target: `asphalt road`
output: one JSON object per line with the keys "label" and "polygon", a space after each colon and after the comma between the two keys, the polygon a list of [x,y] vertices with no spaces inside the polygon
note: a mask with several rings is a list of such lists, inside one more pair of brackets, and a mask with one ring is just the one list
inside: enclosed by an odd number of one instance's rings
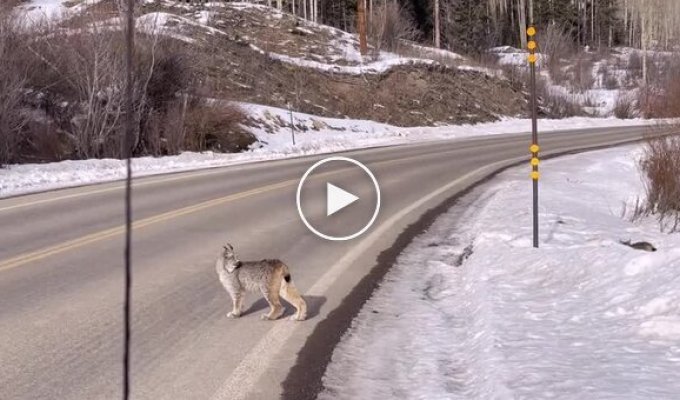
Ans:
{"label": "asphalt road", "polygon": [[[134,399],[272,399],[280,396],[283,382],[312,331],[329,316],[376,264],[380,254],[391,249],[400,233],[419,220],[424,213],[502,167],[528,159],[529,135],[509,135],[356,151],[343,154],[365,163],[375,173],[382,190],[382,208],[374,226],[359,238],[345,242],[331,242],[316,237],[300,222],[295,205],[295,188],[305,170],[323,156],[310,157],[136,179],[134,189],[132,366],[132,394]],[[0,399],[119,399],[121,390],[123,269],[123,183],[116,182],[0,200]],[[246,304],[247,314],[237,321],[226,318],[231,302],[217,280],[213,262],[223,242],[232,242],[243,259],[282,258],[291,266],[295,283],[307,297],[311,319],[301,323],[284,320],[273,322],[260,321],[259,314],[265,312],[264,303],[251,294]],[[621,128],[542,135],[542,155],[610,145],[641,138],[644,128]],[[345,168],[332,168],[316,180],[341,180],[352,171]],[[324,331],[315,331],[316,342],[324,342]],[[316,365],[316,375],[308,379],[317,379],[323,368]],[[328,345],[319,359],[328,359]],[[527,163],[527,200],[530,195]],[[328,335],[330,341],[338,339],[336,333]]]}

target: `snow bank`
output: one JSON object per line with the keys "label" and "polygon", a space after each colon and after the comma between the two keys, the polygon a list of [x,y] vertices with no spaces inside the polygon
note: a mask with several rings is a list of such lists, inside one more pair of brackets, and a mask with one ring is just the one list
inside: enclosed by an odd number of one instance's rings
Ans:
{"label": "snow bank", "polygon": [[[334,353],[324,378],[325,389],[319,400],[408,398],[412,399],[675,399],[680,391],[680,235],[661,235],[654,220],[634,224],[622,217],[624,207],[643,192],[636,166],[637,148],[627,147],[555,159],[542,164],[540,215],[541,249],[531,247],[531,194],[527,168],[518,168],[507,172],[462,202],[475,202],[465,210],[453,208],[408,247],[360,313]],[[654,253],[641,252],[620,244],[620,240],[649,241],[659,249]]]}
{"label": "snow bank", "polygon": [[[249,128],[254,132],[259,142],[254,145],[250,151],[234,154],[225,154],[209,152],[201,153],[186,152],[178,156],[136,158],[132,164],[135,177],[231,165],[247,162],[268,160],[315,154],[329,153],[361,148],[391,145],[397,145],[436,140],[444,140],[478,136],[529,132],[531,124],[529,119],[506,119],[498,122],[469,125],[403,128],[371,121],[325,118],[307,114],[293,113],[296,145],[292,143],[290,124],[290,111],[282,109],[252,104],[240,103],[241,107],[257,122],[258,126]],[[21,194],[46,190],[122,179],[125,175],[125,164],[119,160],[83,160],[41,164],[12,165],[0,170],[0,198]],[[539,128],[542,133],[571,129],[624,126],[639,126],[655,123],[647,120],[628,120],[581,118],[539,121]]]}

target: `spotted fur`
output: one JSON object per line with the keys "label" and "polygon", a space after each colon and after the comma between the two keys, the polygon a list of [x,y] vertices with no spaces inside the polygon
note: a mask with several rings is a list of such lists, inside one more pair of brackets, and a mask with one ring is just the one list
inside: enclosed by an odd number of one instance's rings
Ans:
{"label": "spotted fur", "polygon": [[246,292],[261,292],[270,307],[270,312],[261,317],[265,320],[277,320],[286,311],[279,300],[281,297],[296,308],[296,313],[291,319],[299,321],[306,319],[307,309],[306,303],[292,282],[291,275],[286,264],[277,259],[267,259],[259,261],[240,261],[236,256],[232,246],[227,243],[216,263],[216,268],[220,281],[231,297],[233,302],[233,310],[227,314],[232,318],[238,318],[242,313],[243,302]]}

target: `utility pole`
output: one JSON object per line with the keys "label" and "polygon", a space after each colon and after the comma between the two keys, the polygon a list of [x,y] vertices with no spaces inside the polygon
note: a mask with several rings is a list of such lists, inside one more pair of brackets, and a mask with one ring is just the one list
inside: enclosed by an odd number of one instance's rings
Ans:
{"label": "utility pole", "polygon": [[530,103],[532,123],[532,142],[530,146],[530,151],[532,156],[530,161],[532,168],[531,176],[533,187],[533,247],[539,248],[539,233],[538,196],[539,162],[538,153],[540,149],[538,143],[537,120],[537,105],[536,82],[536,65],[537,57],[535,53],[537,46],[535,39],[536,31],[534,26],[533,5],[533,0],[529,0],[529,26],[526,32],[529,39],[527,46],[530,52],[528,59],[530,66],[530,81],[531,99]]}
{"label": "utility pole", "polygon": [[131,162],[134,128],[134,105],[133,101],[134,85],[133,59],[134,55],[134,35],[135,27],[134,10],[135,0],[126,0],[126,37],[125,62],[126,76],[125,121],[123,137],[121,142],[122,148],[122,156],[126,158],[127,175],[125,189],[125,249],[124,253],[125,265],[125,271],[124,280],[125,284],[124,297],[124,341],[123,370],[123,400],[128,400],[130,396],[130,341],[131,331],[130,327],[131,317],[131,238],[132,232],[131,185]]}

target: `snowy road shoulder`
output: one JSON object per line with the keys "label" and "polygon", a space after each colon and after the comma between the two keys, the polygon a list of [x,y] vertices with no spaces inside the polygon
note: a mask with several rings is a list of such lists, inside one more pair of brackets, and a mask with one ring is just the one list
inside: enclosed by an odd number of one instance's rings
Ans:
{"label": "snowy road shoulder", "polygon": [[[583,398],[676,399],[680,388],[680,234],[662,234],[654,221],[629,222],[623,215],[624,205],[643,193],[635,162],[637,147],[627,147],[561,158],[543,163],[541,186],[541,249],[531,248],[531,193],[526,168],[512,169],[472,194],[476,200],[463,215],[451,209],[405,250],[334,352],[324,378],[325,389],[319,399],[442,399]],[[635,250],[621,244],[619,240],[648,240],[659,249],[655,253]]]}
{"label": "snowy road shoulder", "polygon": [[[137,177],[233,165],[250,162],[281,159],[300,156],[329,153],[381,146],[396,145],[479,136],[526,132],[531,122],[525,119],[506,119],[498,122],[469,125],[404,128],[372,121],[329,118],[295,112],[292,116],[296,132],[293,146],[291,134],[291,116],[288,110],[240,102],[241,107],[250,115],[255,125],[248,128],[257,136],[258,141],[251,151],[240,153],[196,153],[188,152],[175,156],[134,158],[133,163],[133,175]],[[11,165],[0,169],[0,198],[55,189],[119,180],[125,177],[126,169],[124,161],[109,159],[93,159],[40,164]],[[573,118],[560,120],[542,120],[539,124],[542,132],[570,129],[653,125],[658,122],[651,120],[627,120],[588,118]]]}

